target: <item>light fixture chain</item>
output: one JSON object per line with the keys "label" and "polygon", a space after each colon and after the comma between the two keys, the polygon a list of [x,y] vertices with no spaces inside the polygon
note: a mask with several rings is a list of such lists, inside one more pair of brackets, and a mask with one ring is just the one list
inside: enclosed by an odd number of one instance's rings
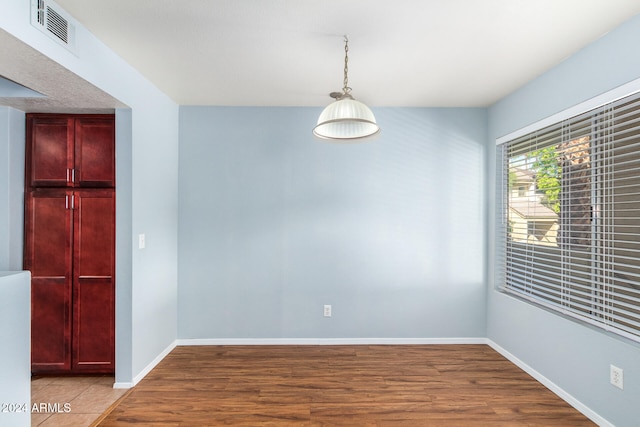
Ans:
{"label": "light fixture chain", "polygon": [[348,49],[349,51],[348,44],[348,39],[346,35],[344,36],[345,44],[345,55],[344,76],[344,83],[343,92],[348,95],[351,90],[351,89],[348,85]]}

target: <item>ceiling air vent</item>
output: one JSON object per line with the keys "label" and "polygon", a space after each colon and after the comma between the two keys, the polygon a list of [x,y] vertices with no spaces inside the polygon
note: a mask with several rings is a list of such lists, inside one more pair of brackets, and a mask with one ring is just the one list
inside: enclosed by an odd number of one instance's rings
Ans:
{"label": "ceiling air vent", "polygon": [[75,33],[76,24],[71,16],[52,0],[31,0],[31,24],[37,28],[49,37],[63,46],[73,53],[76,54]]}

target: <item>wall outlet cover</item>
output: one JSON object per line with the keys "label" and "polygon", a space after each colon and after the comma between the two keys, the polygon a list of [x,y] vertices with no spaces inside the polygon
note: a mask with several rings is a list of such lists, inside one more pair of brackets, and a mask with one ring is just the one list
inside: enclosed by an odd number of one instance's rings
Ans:
{"label": "wall outlet cover", "polygon": [[623,390],[623,369],[615,366],[614,365],[610,365],[610,383],[615,386],[622,390]]}
{"label": "wall outlet cover", "polygon": [[324,317],[331,317],[332,313],[332,309],[331,305],[324,305]]}

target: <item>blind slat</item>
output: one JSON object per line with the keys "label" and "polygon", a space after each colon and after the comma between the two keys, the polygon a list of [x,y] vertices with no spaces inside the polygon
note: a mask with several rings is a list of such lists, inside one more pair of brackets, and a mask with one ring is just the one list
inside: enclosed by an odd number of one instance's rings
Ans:
{"label": "blind slat", "polygon": [[499,146],[497,163],[500,173],[497,183],[498,253],[496,258],[497,276],[502,290],[640,342],[640,95],[634,95],[517,138]]}

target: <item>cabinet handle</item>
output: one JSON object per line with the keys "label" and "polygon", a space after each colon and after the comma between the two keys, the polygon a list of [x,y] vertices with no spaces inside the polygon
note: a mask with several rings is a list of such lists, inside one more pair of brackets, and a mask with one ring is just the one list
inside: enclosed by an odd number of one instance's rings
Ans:
{"label": "cabinet handle", "polygon": [[75,183],[75,168],[71,169],[71,177],[72,175],[71,182],[74,183]]}
{"label": "cabinet handle", "polygon": [[67,168],[66,171],[66,182],[68,183],[70,180],[70,168]]}
{"label": "cabinet handle", "polygon": [[71,209],[71,210],[75,209],[75,195],[71,194],[73,195],[65,195],[65,209]]}

